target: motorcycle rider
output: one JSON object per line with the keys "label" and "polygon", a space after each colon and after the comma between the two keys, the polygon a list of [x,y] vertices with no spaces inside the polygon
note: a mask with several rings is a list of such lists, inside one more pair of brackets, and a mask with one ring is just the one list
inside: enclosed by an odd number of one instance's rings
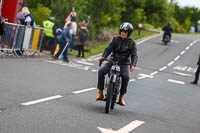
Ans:
{"label": "motorcycle rider", "polygon": [[172,28],[170,23],[169,23],[162,29],[164,32],[162,40],[163,42],[165,37],[167,35],[169,35],[169,41],[171,41],[171,33],[174,32]]}
{"label": "motorcycle rider", "polygon": [[[131,34],[133,30],[133,26],[129,23],[127,22],[125,22],[120,25],[119,36],[113,37],[109,45],[104,51],[103,55],[102,56],[99,60],[99,64],[100,63],[111,54],[111,58],[113,58],[113,60],[117,60],[119,64],[120,68],[120,75],[122,79],[122,84],[120,90],[119,104],[123,106],[125,105],[124,99],[123,98],[127,91],[127,88],[129,80],[129,69],[132,73],[134,71],[137,61],[138,56],[137,55],[137,49],[135,41],[131,38],[130,37]],[[99,69],[98,74],[98,81],[97,88],[99,89],[98,96],[96,100],[96,101],[101,100],[103,100],[104,96],[103,95],[104,85],[105,75],[108,74],[111,68],[112,64],[113,63],[109,62]],[[130,67],[128,68],[128,67],[130,63]]]}

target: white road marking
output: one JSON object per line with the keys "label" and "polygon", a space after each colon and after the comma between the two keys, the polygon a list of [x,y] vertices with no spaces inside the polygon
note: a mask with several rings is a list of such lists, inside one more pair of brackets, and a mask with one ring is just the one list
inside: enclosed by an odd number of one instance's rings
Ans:
{"label": "white road marking", "polygon": [[81,64],[93,66],[95,64],[91,63],[85,61],[73,60],[76,62]]}
{"label": "white road marking", "polygon": [[143,70],[141,68],[137,67],[135,67],[135,69],[139,70]]}
{"label": "white road marking", "polygon": [[160,67],[159,71],[162,71],[166,69],[168,67],[165,66],[161,68]]}
{"label": "white road marking", "polygon": [[153,76],[151,75],[144,74],[141,73],[137,75],[142,76],[137,78],[138,79],[151,78],[153,78]]}
{"label": "white road marking", "polygon": [[193,76],[191,74],[187,74],[178,72],[173,72],[176,74],[183,76]]}
{"label": "white road marking", "polygon": [[194,72],[195,73],[196,72],[196,68],[194,68],[188,67],[187,71],[190,72]]}
{"label": "white road marking", "polygon": [[97,72],[99,70],[92,70],[92,72]]}
{"label": "white road marking", "polygon": [[135,79],[130,79],[129,82],[137,81]]}
{"label": "white road marking", "polygon": [[187,67],[188,66],[178,66],[174,67],[175,70],[186,71]]}
{"label": "white road marking", "polygon": [[159,73],[157,72],[159,71],[156,71],[152,73],[149,75],[153,76]]}
{"label": "white road marking", "polygon": [[180,53],[182,56],[185,52],[185,50]]}
{"label": "white road marking", "polygon": [[170,66],[175,63],[174,62],[174,61],[172,61],[166,65]]}
{"label": "white road marking", "polygon": [[185,83],[186,82],[176,80],[170,79],[168,79],[168,83],[169,82],[180,84],[184,85]]}
{"label": "white road marking", "polygon": [[72,92],[73,94],[77,94],[89,91],[96,90],[98,88],[92,87],[90,88],[89,88],[77,91]]}
{"label": "white road marking", "polygon": [[178,43],[179,43],[179,41],[171,40],[171,42]]}
{"label": "white road marking", "polygon": [[180,57],[181,56],[178,56],[173,60],[177,61]]}
{"label": "white road marking", "polygon": [[24,103],[21,103],[21,105],[27,105],[25,106],[30,105],[31,105],[39,103],[44,102],[51,100],[58,99],[58,98],[62,98],[64,96],[58,95],[53,96],[49,97],[36,100]]}
{"label": "white road marking", "polygon": [[96,127],[103,133],[128,133],[140,126],[146,122],[143,121],[142,121],[137,120],[133,121],[127,125],[121,128],[116,131],[111,129],[107,129],[99,127]]}
{"label": "white road marking", "polygon": [[187,50],[190,48],[190,47],[189,46],[184,49]]}
{"label": "white road marking", "polygon": [[194,42],[189,45],[191,46],[195,45],[194,44]]}

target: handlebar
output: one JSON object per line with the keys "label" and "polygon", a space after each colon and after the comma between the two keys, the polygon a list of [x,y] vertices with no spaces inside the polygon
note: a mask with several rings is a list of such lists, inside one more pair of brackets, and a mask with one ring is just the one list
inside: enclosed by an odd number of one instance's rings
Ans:
{"label": "handlebar", "polygon": [[[104,61],[108,61],[109,63],[109,61],[113,64],[118,64],[118,61],[113,60],[113,58],[110,58],[106,59],[108,58],[104,58],[100,61],[99,62],[99,68],[101,66]],[[128,65],[130,66],[132,64],[129,63]]]}

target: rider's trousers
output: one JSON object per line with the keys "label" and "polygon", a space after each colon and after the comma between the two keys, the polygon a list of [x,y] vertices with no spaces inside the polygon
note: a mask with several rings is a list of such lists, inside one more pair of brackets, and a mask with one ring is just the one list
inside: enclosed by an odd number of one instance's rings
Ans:
{"label": "rider's trousers", "polygon": [[199,64],[195,73],[195,78],[194,82],[197,83],[198,83],[200,71],[200,66]]}
{"label": "rider's trousers", "polygon": [[[121,93],[122,95],[126,93],[127,92],[127,88],[129,81],[129,72],[128,65],[121,65],[120,68],[120,75],[122,79],[122,83],[120,91],[120,95]],[[105,89],[104,88],[104,85],[105,75],[108,74],[110,70],[112,65],[109,63],[106,64],[102,67],[99,69],[98,74],[98,81],[97,88],[101,90]]]}

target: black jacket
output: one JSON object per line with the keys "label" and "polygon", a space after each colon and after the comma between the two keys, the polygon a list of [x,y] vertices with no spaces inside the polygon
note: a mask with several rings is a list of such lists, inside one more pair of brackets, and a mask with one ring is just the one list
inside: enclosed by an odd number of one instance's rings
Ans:
{"label": "black jacket", "polygon": [[165,26],[162,30],[166,33],[164,34],[170,34],[174,31],[173,30],[170,25]]}
{"label": "black jacket", "polygon": [[124,40],[119,36],[115,37],[114,36],[110,43],[108,47],[104,50],[103,57],[108,57],[112,52],[112,55],[111,55],[114,59],[118,61],[120,65],[126,65],[130,64],[132,66],[136,66],[138,56],[137,55],[137,49],[135,41],[130,38],[128,38]]}

